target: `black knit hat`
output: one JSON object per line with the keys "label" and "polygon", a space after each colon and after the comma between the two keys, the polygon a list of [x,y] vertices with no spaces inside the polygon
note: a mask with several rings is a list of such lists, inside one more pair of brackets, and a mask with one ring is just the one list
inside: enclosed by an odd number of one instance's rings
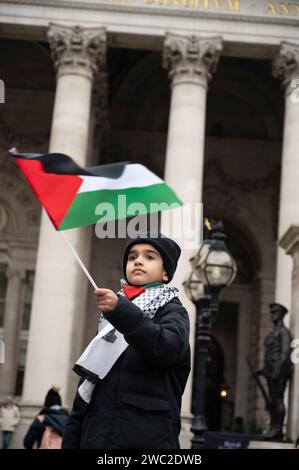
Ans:
{"label": "black knit hat", "polygon": [[68,420],[68,415],[67,411],[62,409],[61,413],[57,414],[46,414],[45,417],[44,421],[44,425],[51,426],[57,434],[58,434],[62,437],[63,436],[65,427]]}
{"label": "black knit hat", "polygon": [[56,405],[62,406],[61,405],[61,398],[59,393],[58,392],[59,388],[54,386],[47,392],[47,394],[45,398],[44,406],[49,408],[50,407]]}
{"label": "black knit hat", "polygon": [[158,232],[154,233],[148,232],[145,234],[139,234],[136,238],[129,240],[125,248],[123,256],[123,268],[124,276],[127,282],[126,273],[126,268],[129,252],[133,245],[141,243],[146,243],[150,244],[155,247],[160,254],[163,260],[163,265],[166,272],[168,276],[168,281],[164,281],[167,283],[171,281],[175,272],[177,265],[177,263],[181,253],[181,249],[177,243],[171,239]]}

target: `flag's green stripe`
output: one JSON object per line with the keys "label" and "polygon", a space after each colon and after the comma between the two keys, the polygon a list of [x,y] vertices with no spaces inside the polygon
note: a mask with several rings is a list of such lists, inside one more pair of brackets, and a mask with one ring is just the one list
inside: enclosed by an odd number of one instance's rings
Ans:
{"label": "flag's green stripe", "polygon": [[[78,193],[58,229],[59,230],[64,230],[96,223],[104,220],[102,215],[94,213],[99,203],[107,203],[111,204],[109,212],[105,216],[105,221],[119,219],[135,215],[132,211],[130,214],[130,205],[136,203],[142,203],[145,207],[138,213],[143,214],[157,211],[151,204],[156,203],[176,204],[180,207],[183,203],[177,197],[170,187],[163,183],[139,188],[131,188],[112,190],[103,190]],[[119,204],[118,195],[126,196],[125,204]]]}

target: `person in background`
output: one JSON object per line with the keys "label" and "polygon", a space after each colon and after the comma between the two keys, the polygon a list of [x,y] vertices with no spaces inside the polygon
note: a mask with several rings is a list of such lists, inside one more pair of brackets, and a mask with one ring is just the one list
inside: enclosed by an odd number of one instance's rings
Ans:
{"label": "person in background", "polygon": [[48,392],[45,398],[44,405],[39,414],[33,421],[24,438],[23,442],[25,449],[31,449],[33,448],[38,449],[42,448],[47,449],[56,449],[61,447],[62,437],[65,425],[68,419],[68,411],[61,407],[61,399],[58,386],[53,385],[51,389]]}
{"label": "person in background", "polygon": [[0,418],[2,437],[2,449],[8,449],[10,445],[13,434],[20,420],[20,413],[18,407],[15,405],[12,397],[8,396],[0,410]]}
{"label": "person in background", "polygon": [[66,426],[62,445],[63,449],[91,448],[100,449],[180,449],[179,434],[181,426],[181,400],[190,370],[189,323],[188,313],[178,298],[180,292],[173,286],[168,286],[174,275],[181,250],[175,241],[159,233],[146,233],[128,241],[123,256],[123,268],[126,281],[117,295],[110,289],[96,289],[95,296],[97,307],[103,315],[103,323],[110,323],[113,328],[105,335],[96,338],[92,348],[83,353],[84,361],[75,364],[74,369],[82,378],[74,402],[69,421]]}

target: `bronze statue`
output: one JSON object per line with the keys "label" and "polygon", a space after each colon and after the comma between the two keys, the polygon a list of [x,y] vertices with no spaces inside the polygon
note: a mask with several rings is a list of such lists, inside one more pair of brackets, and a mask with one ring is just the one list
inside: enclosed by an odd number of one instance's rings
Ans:
{"label": "bronze statue", "polygon": [[256,379],[260,375],[264,376],[267,380],[268,394],[268,400],[266,400],[266,407],[270,414],[271,421],[269,430],[264,436],[264,440],[279,440],[283,438],[283,425],[285,414],[284,395],[287,384],[291,377],[293,368],[291,360],[291,348],[292,336],[290,332],[285,326],[283,322],[283,318],[288,311],[283,305],[273,302],[270,306],[271,319],[274,325],[274,329],[265,337],[265,344],[264,367],[255,372]]}

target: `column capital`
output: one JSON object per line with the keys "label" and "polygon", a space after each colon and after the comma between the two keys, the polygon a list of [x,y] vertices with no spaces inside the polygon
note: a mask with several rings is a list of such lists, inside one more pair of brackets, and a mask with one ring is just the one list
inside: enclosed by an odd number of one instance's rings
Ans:
{"label": "column capital", "polygon": [[98,71],[100,67],[106,60],[106,32],[105,28],[82,28],[78,25],[71,27],[50,23],[47,34],[55,67],[57,71],[58,75],[69,74],[80,74],[92,79],[94,74]]}
{"label": "column capital", "polygon": [[105,67],[103,67],[100,73],[97,74],[94,81],[93,94],[94,113],[95,119],[95,125],[98,130],[103,129],[108,127],[109,117],[109,112],[108,97],[109,93],[108,80],[108,75],[107,71]]}
{"label": "column capital", "polygon": [[292,81],[299,78],[299,44],[293,44],[285,41],[281,43],[281,44],[278,52],[273,62],[273,76],[281,80],[285,89],[287,95],[291,93],[294,88],[292,85]]}
{"label": "column capital", "polygon": [[222,37],[202,38],[196,35],[184,36],[171,33],[167,33],[164,43],[163,56],[163,68],[169,71],[169,76],[173,84],[188,82],[196,83],[206,87],[213,74],[216,70],[221,52],[223,48],[222,43]]}
{"label": "column capital", "polygon": [[5,275],[6,274],[7,279],[11,279],[15,277],[21,279],[19,280],[24,280],[26,276],[26,273],[24,269],[16,267],[10,266],[6,269]]}

